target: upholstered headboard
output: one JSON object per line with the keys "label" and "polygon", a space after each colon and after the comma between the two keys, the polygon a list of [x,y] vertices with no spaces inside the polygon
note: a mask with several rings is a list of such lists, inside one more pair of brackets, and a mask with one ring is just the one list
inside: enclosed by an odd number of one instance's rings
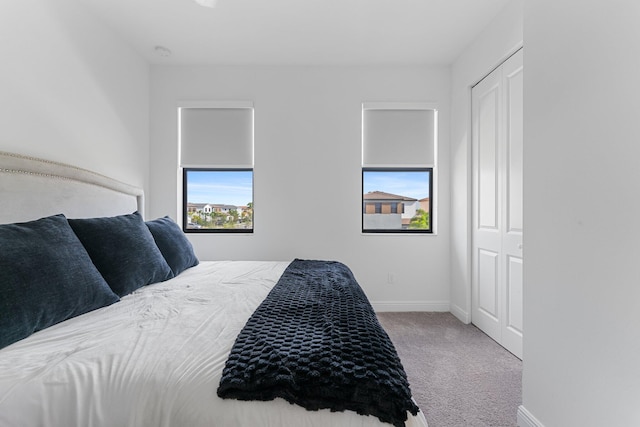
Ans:
{"label": "upholstered headboard", "polygon": [[62,213],[71,218],[81,218],[111,216],[131,213],[137,210],[144,215],[144,195],[142,189],[75,166],[0,151],[0,223],[11,223],[28,221],[51,215]]}

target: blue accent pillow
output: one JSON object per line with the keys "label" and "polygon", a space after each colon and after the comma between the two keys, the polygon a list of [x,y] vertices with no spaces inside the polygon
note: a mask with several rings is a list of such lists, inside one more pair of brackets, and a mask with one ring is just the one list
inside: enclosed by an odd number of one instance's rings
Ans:
{"label": "blue accent pillow", "polygon": [[84,246],[93,262],[113,291],[121,297],[126,295],[145,285],[163,281],[173,277],[173,273],[158,248],[150,232],[139,213],[111,217],[80,219],[68,219],[69,224]]}
{"label": "blue accent pillow", "polygon": [[118,301],[118,296],[114,294],[96,268],[79,240],[74,233],[63,215],[56,215],[29,222],[0,225],[0,349],[29,336],[35,332],[65,320]]}
{"label": "blue accent pillow", "polygon": [[170,217],[166,216],[165,217],[145,222],[154,238],[155,242],[171,269],[174,275],[177,276],[186,269],[198,265],[199,261],[194,253],[192,245],[180,228]]}

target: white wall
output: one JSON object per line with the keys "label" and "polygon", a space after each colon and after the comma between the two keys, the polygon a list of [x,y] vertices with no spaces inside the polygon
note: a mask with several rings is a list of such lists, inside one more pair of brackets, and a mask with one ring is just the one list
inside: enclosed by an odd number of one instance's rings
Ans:
{"label": "white wall", "polygon": [[0,150],[14,152],[68,163],[96,171],[139,186],[146,185],[148,170],[148,122],[149,72],[148,65],[121,41],[114,36],[97,20],[68,0],[2,0],[0,4],[0,53],[2,60],[0,67]]}
{"label": "white wall", "polygon": [[[251,100],[255,107],[255,231],[253,235],[190,235],[198,256],[205,260],[228,259],[288,260],[295,257],[339,260],[349,265],[372,302],[401,302],[395,305],[378,305],[377,308],[447,310],[449,297],[449,189],[448,156],[450,72],[447,67],[416,66],[412,67],[185,67],[153,66],[151,74],[151,216],[178,215],[177,142],[177,102],[188,100]],[[438,200],[438,236],[378,235],[361,235],[361,105],[362,101],[434,101],[440,105],[440,135]],[[393,273],[395,284],[387,284],[388,273]]]}
{"label": "white wall", "polygon": [[522,10],[524,0],[512,0],[492,22],[456,60],[452,66],[451,160],[451,188],[452,192],[451,211],[451,287],[450,291],[451,305],[451,312],[466,324],[471,321],[470,261],[469,244],[470,240],[471,160],[471,116],[471,87],[480,80],[522,45],[523,37]]}
{"label": "white wall", "polygon": [[525,221],[524,318],[525,326],[522,412],[546,427],[640,426],[640,324],[638,320],[640,305],[640,96],[640,58],[637,54],[640,43],[640,3],[632,1],[585,2],[580,0],[537,0],[524,2],[525,66],[525,154],[524,159]]}

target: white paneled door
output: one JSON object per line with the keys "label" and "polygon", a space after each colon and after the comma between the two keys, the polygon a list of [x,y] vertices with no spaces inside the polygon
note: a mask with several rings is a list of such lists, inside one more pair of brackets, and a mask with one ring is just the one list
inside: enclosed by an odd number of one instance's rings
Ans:
{"label": "white paneled door", "polygon": [[522,359],[523,321],[523,194],[523,54],[521,49],[475,86],[472,90],[473,221],[472,250],[472,322],[487,334],[518,357]]}

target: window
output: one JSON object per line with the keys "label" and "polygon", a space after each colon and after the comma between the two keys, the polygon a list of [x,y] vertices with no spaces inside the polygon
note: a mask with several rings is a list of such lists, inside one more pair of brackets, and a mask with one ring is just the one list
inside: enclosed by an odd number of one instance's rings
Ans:
{"label": "window", "polygon": [[372,232],[432,232],[430,214],[432,212],[431,201],[432,168],[363,168],[362,176],[364,213],[363,218],[363,231]]}
{"label": "window", "polygon": [[362,192],[363,202],[362,231],[366,233],[433,233],[434,225],[433,192],[437,142],[437,111],[433,105],[421,103],[364,103],[363,107],[362,122]]}
{"label": "window", "polygon": [[184,225],[185,231],[196,232],[250,232],[253,228],[253,173],[251,169],[207,169],[183,168],[183,202],[186,209],[184,216],[186,220]]}
{"label": "window", "polygon": [[180,166],[182,170],[182,182],[183,228],[184,232],[252,233],[254,220],[253,193],[253,108],[250,102],[229,102],[213,103],[187,103],[179,108]]}

